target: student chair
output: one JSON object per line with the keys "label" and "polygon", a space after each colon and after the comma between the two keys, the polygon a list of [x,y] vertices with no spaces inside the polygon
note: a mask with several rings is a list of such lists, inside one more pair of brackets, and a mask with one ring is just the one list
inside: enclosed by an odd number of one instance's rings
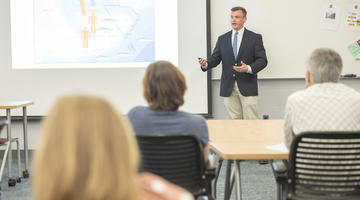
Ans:
{"label": "student chair", "polygon": [[204,160],[202,143],[193,135],[168,135],[160,134],[158,135],[138,135],[137,140],[141,151],[142,159],[142,170],[156,174],[175,184],[180,186],[188,190],[196,197],[205,195],[211,198],[211,181],[215,176],[215,169],[207,169],[206,164]]}
{"label": "student chair", "polygon": [[273,170],[278,184],[278,199],[296,199],[337,200],[360,199],[360,132],[306,132],[295,136],[290,148],[289,163],[276,161],[272,163]]}

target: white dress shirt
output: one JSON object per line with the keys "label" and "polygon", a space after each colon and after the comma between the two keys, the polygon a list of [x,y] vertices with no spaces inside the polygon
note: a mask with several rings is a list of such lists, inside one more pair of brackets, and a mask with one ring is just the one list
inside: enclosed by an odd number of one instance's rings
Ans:
{"label": "white dress shirt", "polygon": [[[238,32],[237,37],[237,53],[238,55],[239,51],[243,37],[244,29],[244,27],[241,28],[241,29],[236,32]],[[232,45],[234,40],[234,35],[236,31],[237,30],[232,30],[231,43]],[[248,70],[247,73],[251,73],[252,75],[252,70],[250,66],[251,65],[246,65],[248,66]],[[246,62],[245,64],[247,64]]]}
{"label": "white dress shirt", "polygon": [[[242,40],[244,31],[244,27],[238,31],[236,32],[238,32],[237,37],[237,55],[239,52],[240,47]],[[237,30],[232,30],[231,43],[232,45],[234,40],[234,35],[236,31]]]}

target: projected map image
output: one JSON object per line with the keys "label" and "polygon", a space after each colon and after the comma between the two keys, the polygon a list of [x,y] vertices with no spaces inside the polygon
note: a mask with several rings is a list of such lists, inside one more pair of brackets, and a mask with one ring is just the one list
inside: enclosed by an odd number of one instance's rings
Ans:
{"label": "projected map image", "polygon": [[34,60],[36,64],[75,63],[111,63],[134,62],[151,62],[155,60],[154,31],[154,0],[34,0]]}

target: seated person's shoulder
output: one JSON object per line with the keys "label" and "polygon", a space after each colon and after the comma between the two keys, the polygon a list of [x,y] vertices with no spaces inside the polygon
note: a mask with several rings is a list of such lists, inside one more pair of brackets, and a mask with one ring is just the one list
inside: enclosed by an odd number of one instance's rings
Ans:
{"label": "seated person's shoulder", "polygon": [[359,92],[353,88],[342,84],[341,85],[343,88],[344,93],[347,93],[344,95],[350,96],[356,99],[360,99],[360,92]]}
{"label": "seated person's shoulder", "polygon": [[135,106],[137,107],[133,107],[132,110],[131,108],[127,115],[130,117],[140,115],[145,113],[143,112],[148,112],[149,108],[144,106]]}
{"label": "seated person's shoulder", "polygon": [[137,106],[133,107],[132,109],[130,109],[129,113],[143,111],[148,109],[148,107],[142,106]]}
{"label": "seated person's shoulder", "polygon": [[294,102],[301,101],[309,95],[308,92],[308,90],[307,92],[304,88],[304,90],[300,90],[295,92],[288,96],[288,97],[287,101],[290,102]]}
{"label": "seated person's shoulder", "polygon": [[200,115],[196,114],[193,114],[182,111],[179,111],[184,118],[190,123],[196,123],[194,124],[201,123],[206,123],[206,121],[204,117]]}

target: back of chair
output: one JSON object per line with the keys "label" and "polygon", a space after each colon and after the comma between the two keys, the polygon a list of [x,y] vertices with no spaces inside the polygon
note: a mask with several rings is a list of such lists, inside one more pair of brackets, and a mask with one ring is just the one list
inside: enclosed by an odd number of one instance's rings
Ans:
{"label": "back of chair", "polygon": [[303,199],[360,199],[360,132],[356,133],[352,132],[307,132],[296,136],[291,146],[290,155],[290,166],[289,177],[291,181],[289,191],[295,197],[299,197]]}
{"label": "back of chair", "polygon": [[142,170],[150,172],[158,175],[173,183],[178,185],[188,190],[192,193],[196,195],[201,193],[202,178],[205,168],[202,145],[200,141],[195,136],[189,135],[151,135],[153,136],[146,135],[138,136],[137,137],[142,156]]}

